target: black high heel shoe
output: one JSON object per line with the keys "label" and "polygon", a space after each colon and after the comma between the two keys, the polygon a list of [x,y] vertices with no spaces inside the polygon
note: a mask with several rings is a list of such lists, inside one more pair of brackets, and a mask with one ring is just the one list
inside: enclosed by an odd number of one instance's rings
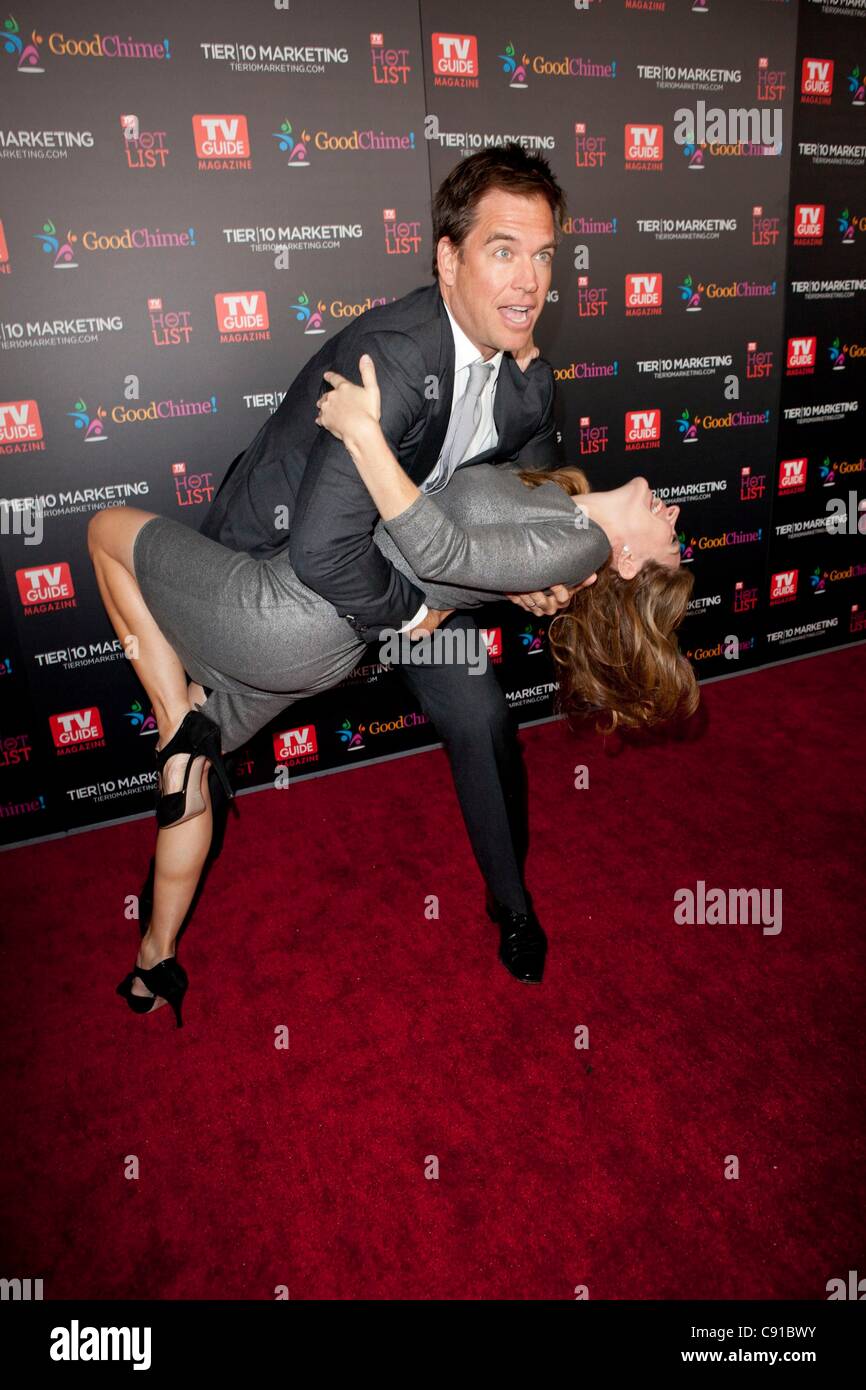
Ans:
{"label": "black high heel shoe", "polygon": [[233,789],[222,757],[219,725],[195,708],[189,711],[174,735],[164,747],[156,750],[156,762],[161,784],[163,770],[169,758],[177,754],[189,753],[181,791],[167,793],[160,791],[157,798],[156,815],[159,827],[163,828],[180,823],[202,813],[205,808],[198,781],[193,781],[191,775],[194,764],[202,757],[208,760],[216,772],[226,796],[230,801],[233,797]]}
{"label": "black high heel shoe", "polygon": [[[136,966],[117,987],[116,992],[127,1000],[130,1008],[139,1015],[152,1012],[156,1006],[156,997],[162,997],[173,1008],[178,1027],[182,1027],[181,1007],[188,984],[187,974],[174,956],[169,956],[148,970]],[[142,981],[152,997],[135,994],[132,987],[136,978]]]}

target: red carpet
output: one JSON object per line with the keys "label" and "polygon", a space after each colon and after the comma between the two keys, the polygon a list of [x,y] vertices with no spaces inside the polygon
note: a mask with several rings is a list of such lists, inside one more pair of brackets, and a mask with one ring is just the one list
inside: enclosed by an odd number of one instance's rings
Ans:
{"label": "red carpet", "polygon": [[[592,1299],[824,1299],[827,1279],[866,1269],[863,1203],[863,695],[864,646],[703,687],[705,727],[684,738],[615,754],[589,732],[577,739],[559,722],[523,731],[533,803],[529,883],[551,943],[543,985],[520,985],[503,970],[441,750],[244,797],[179,954],[191,979],[180,1032],[169,1009],[138,1019],[113,992],[137,952],[138,925],[123,918],[124,895],[137,892],[151,848],[153,821],[140,821],[12,851],[3,858],[7,927],[1,974],[5,1031],[2,1275],[44,1278],[44,1298],[269,1298],[284,1284],[292,1299],[566,1299],[585,1284]],[[775,936],[754,925],[674,925],[674,891],[703,879],[709,887],[782,888],[783,927]],[[573,768],[587,763],[591,789],[575,790]],[[424,918],[427,894],[439,895],[439,921]],[[580,1025],[589,1027],[589,1050],[573,1046]],[[291,1035],[288,1051],[273,1046],[282,1024]],[[139,1159],[139,1180],[124,1177],[130,1154]],[[725,1179],[733,1155],[740,1177]]]}

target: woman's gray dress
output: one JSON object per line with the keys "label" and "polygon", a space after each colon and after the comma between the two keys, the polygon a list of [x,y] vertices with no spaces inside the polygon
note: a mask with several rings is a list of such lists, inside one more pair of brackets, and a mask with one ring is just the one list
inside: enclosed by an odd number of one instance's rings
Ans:
{"label": "woman's gray dress", "polygon": [[[286,552],[264,560],[231,550],[174,519],[160,516],[150,519],[137,534],[133,554],[134,569],[145,603],[192,679],[213,690],[201,708],[220,725],[224,752],[235,750],[294,701],[337,684],[358,664],[367,646],[334,607],[297,580]],[[397,517],[378,524],[373,538],[385,557],[421,587],[429,606],[443,609],[476,607],[504,595],[545,589],[554,583],[577,585],[598,569],[611,551],[607,536],[555,482],[529,488],[520,481],[515,467],[482,463],[459,470],[435,499],[423,493]]]}

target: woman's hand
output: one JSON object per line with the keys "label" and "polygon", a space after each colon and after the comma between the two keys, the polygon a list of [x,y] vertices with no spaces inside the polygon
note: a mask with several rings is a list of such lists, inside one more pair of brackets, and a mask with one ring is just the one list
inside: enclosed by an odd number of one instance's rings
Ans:
{"label": "woman's hand", "polygon": [[345,433],[368,417],[377,423],[380,419],[381,403],[374,364],[370,356],[364,353],[359,360],[359,367],[363,385],[358,387],[336,371],[323,372],[324,379],[331,383],[333,389],[323,394],[316,402],[319,412],[315,420],[316,424],[323,425],[338,439],[343,441]]}
{"label": "woman's hand", "polygon": [[531,335],[527,342],[519,352],[513,354],[514,359],[521,371],[525,373],[530,363],[540,355],[540,349],[533,343]]}

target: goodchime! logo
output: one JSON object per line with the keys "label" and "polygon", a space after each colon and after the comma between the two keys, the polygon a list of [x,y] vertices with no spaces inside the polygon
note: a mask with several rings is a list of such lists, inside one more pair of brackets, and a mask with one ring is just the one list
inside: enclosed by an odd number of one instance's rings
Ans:
{"label": "goodchime! logo", "polygon": [[288,154],[286,165],[291,168],[305,168],[309,166],[308,150],[311,136],[304,130],[294,135],[292,123],[286,118],[281,124],[279,130],[273,133],[273,138],[277,140],[279,152]]}
{"label": "goodchime! logo", "polygon": [[323,315],[326,311],[326,305],[320,301],[318,305],[313,306],[308,295],[303,291],[298,297],[297,301],[289,306],[295,314],[296,321],[304,324],[304,335],[319,335],[325,332]]}
{"label": "goodchime! logo", "polygon": [[364,724],[359,724],[356,729],[347,718],[340,726],[337,731],[338,737],[343,746],[345,751],[356,751],[364,747],[363,734],[365,728]]}
{"label": "goodchime! logo", "polygon": [[86,403],[80,399],[76,402],[74,410],[66,412],[73,420],[76,429],[84,432],[84,443],[104,442],[107,437],[104,431],[102,420],[107,417],[107,413],[102,406],[97,407],[95,414],[91,417]]}
{"label": "goodchime! logo", "polygon": [[36,239],[41,242],[43,252],[52,257],[53,269],[77,268],[78,264],[74,257],[73,245],[79,238],[69,230],[62,238],[58,235],[55,224],[49,219],[43,225],[41,233],[34,234]]}

